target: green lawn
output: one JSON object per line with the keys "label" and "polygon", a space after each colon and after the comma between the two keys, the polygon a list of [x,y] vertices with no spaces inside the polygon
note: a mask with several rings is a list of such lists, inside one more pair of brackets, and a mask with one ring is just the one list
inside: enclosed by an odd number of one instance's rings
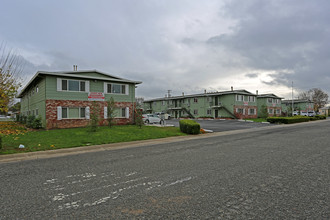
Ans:
{"label": "green lawn", "polygon": [[[67,148],[92,145],[96,145],[114,143],[131,141],[152,139],[163,138],[173,136],[182,136],[187,134],[180,132],[179,128],[171,127],[163,127],[143,126],[142,129],[132,125],[128,125],[126,126],[115,126],[111,128],[105,127],[99,127],[96,132],[90,132],[88,128],[81,128],[61,129],[51,130],[31,131],[24,134],[11,134],[3,137],[3,148],[0,152],[0,154],[8,154],[22,152],[29,152],[63,148]],[[26,147],[23,149],[19,149],[18,146],[22,144]]]}
{"label": "green lawn", "polygon": [[249,119],[244,119],[247,120],[248,120],[256,122],[266,122],[268,121],[264,118],[253,118]]}

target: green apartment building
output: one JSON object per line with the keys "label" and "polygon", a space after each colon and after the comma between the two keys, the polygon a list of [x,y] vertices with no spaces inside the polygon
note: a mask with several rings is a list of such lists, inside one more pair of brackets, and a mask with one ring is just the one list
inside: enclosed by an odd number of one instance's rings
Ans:
{"label": "green apartment building", "polygon": [[293,102],[293,110],[296,111],[314,111],[314,104],[312,101],[305,99],[298,99],[294,100],[283,100],[282,103],[282,110],[286,115],[291,114],[292,104]]}
{"label": "green apartment building", "polygon": [[21,100],[21,109],[20,114],[26,116],[30,115],[41,116],[43,127],[49,129],[56,128],[82,127],[89,124],[91,111],[93,111],[94,105],[98,105],[101,120],[99,124],[106,124],[107,112],[107,105],[106,101],[113,97],[116,107],[116,120],[117,124],[126,124],[133,123],[135,100],[135,86],[142,82],[129,80],[94,70],[89,71],[48,72],[42,71],[38,71],[29,82],[21,91],[18,96]]}
{"label": "green apartment building", "polygon": [[[261,94],[257,96],[258,110],[258,117],[264,117],[268,115],[270,117],[275,116],[281,116],[282,112],[281,97],[279,97],[274,94]],[[266,110],[267,114],[267,115],[263,115],[263,110]]]}
{"label": "green apartment building", "polygon": [[167,97],[148,100],[144,100],[144,111],[149,113],[156,112],[162,112],[171,114],[175,118],[187,117],[194,118],[202,117],[223,118],[257,118],[257,95],[244,90],[232,90],[229,91],[219,92],[213,92],[209,93],[205,92],[200,94],[186,95]]}

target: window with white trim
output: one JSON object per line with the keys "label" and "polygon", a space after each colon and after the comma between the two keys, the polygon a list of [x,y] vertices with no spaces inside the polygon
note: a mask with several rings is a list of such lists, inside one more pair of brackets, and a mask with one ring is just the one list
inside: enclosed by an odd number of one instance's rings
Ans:
{"label": "window with white trim", "polygon": [[212,114],[212,110],[211,109],[207,109],[207,115],[211,115]]}
{"label": "window with white trim", "polygon": [[128,94],[128,85],[124,84],[109,83],[105,83],[105,93],[112,94]]}
{"label": "window with white trim", "polygon": [[277,115],[281,114],[281,109],[276,109],[276,114],[279,114]]}
{"label": "window with white trim", "polygon": [[164,99],[162,102],[162,106],[165,106],[166,102]]}
{"label": "window with white trim", "polygon": [[198,103],[198,98],[194,98],[194,103]]}
{"label": "window with white trim", "polygon": [[251,115],[255,115],[256,113],[256,109],[252,108],[251,107],[248,111],[248,114]]}
{"label": "window with white trim", "polygon": [[64,79],[58,79],[59,81],[58,90],[63,91],[72,91],[81,92],[85,92],[87,91],[86,87],[87,81],[80,80]]}
{"label": "window with white trim", "polygon": [[127,107],[123,108],[118,108],[116,109],[117,115],[116,113],[117,117],[118,118],[129,118],[129,108]]}
{"label": "window with white trim", "polygon": [[267,99],[268,103],[273,103],[273,99],[271,98],[269,98]]}
{"label": "window with white trim", "polygon": [[268,112],[268,114],[273,114],[274,113],[274,109],[270,109],[269,107]]}
{"label": "window with white trim", "polygon": [[242,95],[236,95],[236,101],[243,101],[244,96]]}
{"label": "window with white trim", "polygon": [[236,108],[236,113],[243,114],[244,114],[244,109],[242,108]]}
{"label": "window with white trim", "polygon": [[255,96],[249,96],[248,99],[249,102],[255,102]]}
{"label": "window with white trim", "polygon": [[61,118],[64,119],[85,119],[86,117],[86,111],[85,107],[62,107],[62,112]]}
{"label": "window with white trim", "polygon": [[194,115],[197,115],[198,114],[198,110],[196,108],[194,111]]}

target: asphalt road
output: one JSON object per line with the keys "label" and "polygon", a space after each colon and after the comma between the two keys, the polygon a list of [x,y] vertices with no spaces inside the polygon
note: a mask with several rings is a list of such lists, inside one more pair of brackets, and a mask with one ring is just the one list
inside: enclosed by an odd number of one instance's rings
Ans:
{"label": "asphalt road", "polygon": [[[197,121],[201,126],[201,128],[207,129],[216,132],[229,131],[234,130],[247,129],[261,127],[277,126],[273,124],[272,124],[256,122],[240,120],[206,120],[198,119],[194,121]],[[171,125],[169,124],[179,127],[179,119],[172,119],[170,120],[166,120],[166,124]]]}
{"label": "asphalt road", "polygon": [[83,154],[72,156],[0,164],[0,219],[161,219],[314,219],[330,219],[330,128],[330,120],[321,122],[300,124],[295,126],[275,126],[256,131],[251,129],[244,133],[151,146]]}

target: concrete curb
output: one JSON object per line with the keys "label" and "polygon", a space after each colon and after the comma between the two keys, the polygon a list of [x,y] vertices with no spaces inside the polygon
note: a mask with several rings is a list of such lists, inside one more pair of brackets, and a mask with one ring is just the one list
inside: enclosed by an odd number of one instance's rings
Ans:
{"label": "concrete curb", "polygon": [[70,155],[74,155],[92,152],[97,152],[101,151],[114,150],[138,147],[145,146],[158,145],[162,144],[178,142],[215,137],[225,136],[229,135],[245,133],[267,130],[280,129],[284,127],[304,126],[309,124],[316,123],[320,123],[330,121],[328,120],[322,120],[318,121],[314,121],[295,124],[285,125],[279,125],[267,127],[263,127],[247,129],[236,130],[228,131],[221,132],[209,133],[198,135],[180,136],[156,139],[127,142],[99,145],[87,146],[70,148],[42,151],[23,153],[12,154],[6,155],[0,155],[0,164],[3,163],[22,161],[38,159],[52,158],[57,157]]}

